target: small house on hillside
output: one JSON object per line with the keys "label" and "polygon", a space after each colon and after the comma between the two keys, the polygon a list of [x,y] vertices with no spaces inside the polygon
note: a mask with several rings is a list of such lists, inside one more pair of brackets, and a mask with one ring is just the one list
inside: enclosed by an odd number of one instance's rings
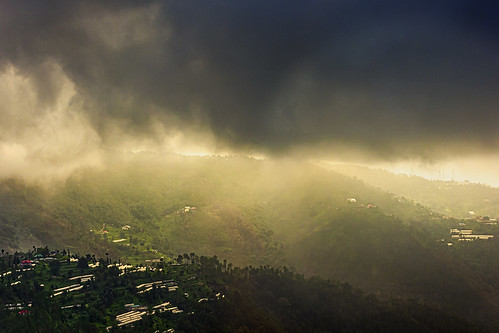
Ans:
{"label": "small house on hillside", "polygon": [[29,260],[23,260],[20,264],[21,267],[32,267],[32,262]]}

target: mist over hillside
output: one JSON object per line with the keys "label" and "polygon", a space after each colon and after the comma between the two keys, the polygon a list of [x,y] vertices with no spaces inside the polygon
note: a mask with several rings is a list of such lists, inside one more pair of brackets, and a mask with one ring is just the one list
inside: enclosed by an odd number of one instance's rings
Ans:
{"label": "mist over hillside", "polygon": [[[121,155],[105,167],[80,169],[65,180],[52,183],[35,184],[13,179],[3,180],[0,184],[1,204],[0,219],[4,232],[0,237],[1,246],[9,252],[41,245],[57,246],[81,253],[108,254],[116,260],[137,263],[160,258],[175,258],[178,254],[195,252],[200,255],[214,255],[236,265],[273,266],[287,265],[307,276],[315,275],[346,282],[382,297],[394,296],[445,307],[463,315],[476,317],[481,320],[489,319],[498,311],[499,270],[496,263],[498,245],[497,238],[463,245],[450,237],[449,229],[457,226],[460,220],[449,218],[402,196],[369,186],[362,181],[307,163],[288,160],[260,160],[244,157],[191,157],[141,153]],[[487,231],[499,236],[493,225]]]}
{"label": "mist over hillside", "polygon": [[429,180],[421,177],[415,176],[399,175],[382,170],[347,164],[322,164],[327,168],[348,176],[361,180],[368,184],[389,192],[398,194],[405,197],[427,206],[441,214],[459,218],[472,218],[480,216],[488,216],[491,218],[499,217],[499,188],[492,187],[484,184],[466,182]]}

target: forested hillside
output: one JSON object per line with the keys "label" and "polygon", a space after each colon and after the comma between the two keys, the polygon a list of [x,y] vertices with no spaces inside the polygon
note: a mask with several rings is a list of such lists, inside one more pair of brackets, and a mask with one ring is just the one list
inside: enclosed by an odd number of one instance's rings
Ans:
{"label": "forested hillside", "polygon": [[326,164],[327,168],[358,179],[363,181],[368,184],[390,192],[395,193],[425,205],[442,214],[460,218],[473,217],[469,213],[470,211],[479,216],[499,217],[499,189],[482,184],[477,184],[468,182],[446,181],[433,181],[417,176],[398,175],[387,171],[352,165]]}
{"label": "forested hillside", "polygon": [[241,268],[213,257],[200,257],[193,253],[180,256],[174,261],[156,263],[147,267],[125,265],[88,254],[84,256],[59,250],[51,251],[47,248],[36,248],[31,251],[0,256],[0,319],[2,332],[177,332],[323,332],[330,331],[353,332],[393,331],[414,332],[484,332],[488,326],[461,318],[450,312],[422,304],[414,300],[402,301],[394,298],[384,300],[344,283],[333,282],[316,277],[307,279],[286,267],[278,268],[265,266]]}
{"label": "forested hillside", "polygon": [[[287,161],[261,161],[244,157],[203,157],[161,156],[143,153],[119,156],[105,167],[98,169],[81,169],[62,182],[36,184],[10,179],[2,181],[0,185],[1,205],[0,220],[5,231],[0,237],[2,248],[11,253],[22,248],[28,249],[35,245],[48,245],[101,256],[107,254],[113,258],[133,263],[177,257],[179,253],[196,253],[207,256],[215,255],[239,266],[287,265],[308,276],[316,275],[346,282],[382,297],[395,297],[418,299],[423,303],[439,305],[469,316],[485,320],[497,315],[499,270],[496,263],[498,243],[495,239],[466,244],[452,240],[448,231],[462,221],[446,217],[399,195],[377,189],[361,181],[310,164]],[[482,226],[475,222],[475,231],[497,234],[495,226]]]}

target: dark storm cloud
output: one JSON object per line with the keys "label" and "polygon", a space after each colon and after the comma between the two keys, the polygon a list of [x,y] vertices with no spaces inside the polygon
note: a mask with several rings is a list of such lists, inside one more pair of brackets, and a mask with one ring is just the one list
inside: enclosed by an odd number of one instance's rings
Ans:
{"label": "dark storm cloud", "polygon": [[207,126],[221,142],[230,146],[268,152],[282,152],[296,146],[320,144],[326,150],[329,144],[351,146],[387,158],[400,155],[430,157],[448,146],[456,153],[497,148],[499,136],[496,126],[499,116],[499,7],[495,1],[204,1],[60,1],[2,2],[0,10],[0,65],[12,64],[23,74],[34,78],[41,104],[49,104],[55,100],[59,86],[56,78],[47,73],[47,63],[57,63],[74,84],[94,127],[104,140],[110,122],[120,120],[132,134],[147,136],[153,119],[169,126]]}

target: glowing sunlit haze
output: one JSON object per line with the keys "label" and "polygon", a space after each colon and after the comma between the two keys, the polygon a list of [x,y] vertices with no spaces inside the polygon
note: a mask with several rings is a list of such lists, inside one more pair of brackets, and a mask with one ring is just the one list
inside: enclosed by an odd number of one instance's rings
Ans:
{"label": "glowing sunlit haze", "polygon": [[113,153],[149,151],[160,154],[171,152],[197,156],[242,154],[262,158],[290,157],[299,159],[357,163],[430,178],[466,180],[499,186],[499,176],[496,171],[499,160],[499,112],[499,8],[495,1],[430,1],[404,2],[383,0],[379,1],[238,1],[231,2],[209,1],[1,1],[0,9],[0,177],[21,176],[28,179],[64,176],[83,166],[100,167]]}

